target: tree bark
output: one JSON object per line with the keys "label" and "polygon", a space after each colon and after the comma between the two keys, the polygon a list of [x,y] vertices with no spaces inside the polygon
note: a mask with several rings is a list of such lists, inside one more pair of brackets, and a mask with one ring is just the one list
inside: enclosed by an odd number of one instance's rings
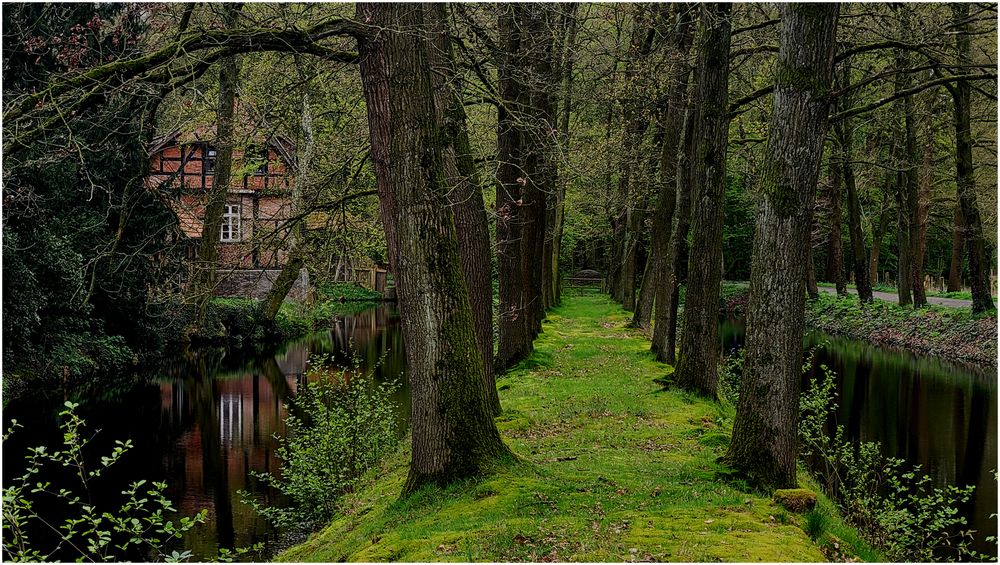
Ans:
{"label": "tree bark", "polygon": [[956,202],[954,213],[954,223],[952,233],[952,244],[951,255],[947,285],[947,292],[957,292],[961,291],[962,285],[962,268],[964,241],[963,237],[964,225],[961,210],[961,202]]}
{"label": "tree bark", "polygon": [[426,8],[429,53],[438,123],[444,143],[442,154],[446,183],[449,188],[448,197],[455,219],[462,270],[470,301],[477,345],[483,365],[483,377],[491,412],[497,416],[501,410],[496,384],[493,362],[493,313],[491,248],[488,221],[479,177],[469,138],[466,115],[461,97],[462,85],[458,82],[452,47],[448,32],[446,7],[440,3],[429,3]]}
{"label": "tree bark", "polygon": [[530,316],[530,336],[535,337],[541,330],[541,322],[547,313],[544,287],[546,283],[545,270],[548,266],[545,259],[548,211],[555,193],[556,171],[554,160],[555,127],[554,100],[551,93],[552,80],[553,35],[549,17],[552,12],[547,5],[538,3],[514,5],[515,13],[519,15],[528,67],[528,113],[521,118],[528,121],[527,150],[525,170],[529,172],[523,192],[525,219],[522,232],[524,271],[530,281],[528,301]]}
{"label": "tree bark", "polygon": [[879,223],[875,229],[873,235],[873,239],[871,259],[871,272],[873,281],[879,280],[879,273],[880,253],[883,240],[889,228],[889,223],[891,219],[891,208],[884,208],[880,214]]}
{"label": "tree bark", "polygon": [[671,364],[675,363],[676,351],[680,283],[687,279],[688,251],[688,234],[690,230],[691,216],[692,164],[695,150],[694,139],[695,112],[693,104],[695,93],[689,86],[691,94],[688,98],[688,107],[684,112],[682,139],[678,148],[677,161],[676,209],[669,249],[656,296],[656,319],[651,348],[659,361]]}
{"label": "tree bark", "polygon": [[[806,291],[809,299],[814,300],[819,299],[819,294],[812,243],[811,238],[807,245],[806,268]],[[842,296],[841,295],[838,290],[838,296]]]}
{"label": "tree bark", "polygon": [[[956,134],[956,177],[959,201],[964,222],[963,238],[968,248],[968,261],[970,284],[973,301],[972,309],[973,313],[983,313],[993,308],[986,252],[982,227],[976,196],[972,151],[971,120],[971,87],[967,81],[958,81],[949,89],[952,95],[954,104],[954,123]],[[955,36],[959,60],[965,62],[970,60],[970,39],[969,8],[967,4],[952,4],[952,9],[956,31]]]}
{"label": "tree bark", "polygon": [[782,24],[771,122],[762,177],[753,248],[743,376],[730,448],[724,460],[753,483],[767,487],[792,487],[796,485],[797,431],[804,323],[804,281],[811,217],[827,125],[839,4],[786,4],[781,7]]}
{"label": "tree bark", "polygon": [[729,59],[731,37],[731,4],[702,4],[697,72],[697,115],[694,134],[695,156],[691,163],[692,195],[692,245],[688,265],[688,282],[685,303],[685,317],[679,360],[674,374],[675,382],[683,388],[711,397],[715,396],[718,377],[718,325],[722,272],[722,235],[724,216],[726,157],[729,125],[728,106]]}
{"label": "tree bark", "polygon": [[[205,207],[203,225],[191,289],[194,294],[196,310],[193,328],[196,333],[202,329],[206,320],[208,305],[214,293],[218,263],[218,245],[221,235],[221,224],[231,178],[234,137],[234,108],[238,77],[238,69],[235,55],[221,58],[219,66],[219,101],[216,128],[216,159],[214,167],[213,183]],[[228,29],[235,26],[242,4],[227,5],[223,12],[224,24]]]}
{"label": "tree bark", "polygon": [[[663,121],[663,137],[658,170],[657,195],[657,205],[653,213],[650,252],[639,302],[633,322],[636,327],[646,328],[651,325],[652,310],[655,304],[668,302],[663,293],[668,273],[675,270],[671,262],[671,234],[680,191],[678,164],[683,139],[685,104],[691,67],[687,61],[694,33],[693,5],[678,2],[674,7],[675,21],[669,44],[672,59],[667,72],[667,106]],[[655,352],[665,345],[665,332],[660,331],[660,341],[655,340],[657,334],[654,328],[654,338],[650,348]],[[657,319],[665,323],[668,315],[657,306]]]}
{"label": "tree bark", "polygon": [[498,461],[512,457],[495,427],[488,399],[469,298],[464,280],[454,217],[448,202],[440,132],[436,112],[426,36],[415,31],[425,26],[425,4],[357,4],[357,19],[372,28],[372,33],[359,37],[360,71],[368,113],[372,156],[392,272],[395,276],[412,398],[411,404],[412,456],[404,495],[427,483],[442,484],[487,473]]}
{"label": "tree bark", "polygon": [[497,151],[498,162],[496,203],[497,213],[496,226],[498,287],[499,293],[499,336],[496,366],[497,371],[504,371],[527,356],[532,349],[528,323],[530,315],[527,308],[525,291],[529,283],[525,278],[522,242],[522,188],[528,173],[522,169],[525,155],[525,139],[518,122],[528,104],[527,91],[520,77],[520,69],[525,63],[521,53],[522,33],[516,21],[513,6],[504,6],[498,18],[498,27],[501,51],[498,63],[498,76],[499,94],[503,102],[498,110]]}
{"label": "tree bark", "polygon": [[831,159],[828,166],[830,186],[828,191],[829,211],[829,228],[830,232],[826,266],[826,279],[835,283],[838,296],[847,296],[847,284],[843,258],[843,246],[841,233],[842,223],[841,205],[842,191],[842,171],[840,164]]}
{"label": "tree bark", "polygon": [[[855,281],[860,302],[869,303],[873,301],[872,283],[877,278],[874,268],[870,272],[868,252],[865,246],[863,229],[861,219],[861,209],[853,166],[851,162],[853,158],[853,134],[849,118],[835,124],[835,134],[836,140],[834,157],[831,162],[840,168],[847,194],[848,202],[848,217],[850,240],[854,265]],[[873,249],[873,256],[877,261],[877,253]]]}

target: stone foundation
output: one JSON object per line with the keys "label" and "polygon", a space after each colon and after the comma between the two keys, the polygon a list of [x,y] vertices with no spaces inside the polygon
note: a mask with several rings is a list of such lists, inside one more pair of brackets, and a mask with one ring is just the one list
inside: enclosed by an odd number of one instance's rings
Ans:
{"label": "stone foundation", "polygon": [[[223,269],[218,272],[218,281],[215,292],[216,296],[228,296],[261,299],[265,298],[280,274],[281,269],[243,269],[227,270]],[[310,290],[308,271],[303,267],[286,298],[298,301],[306,299]]]}

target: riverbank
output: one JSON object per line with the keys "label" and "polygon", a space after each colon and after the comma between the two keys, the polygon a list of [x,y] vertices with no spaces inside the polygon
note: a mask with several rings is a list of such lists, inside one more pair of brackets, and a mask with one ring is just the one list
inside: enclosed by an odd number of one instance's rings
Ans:
{"label": "riverbank", "polygon": [[821,561],[846,555],[878,560],[837,517],[832,505],[821,496],[819,511],[827,517],[824,531],[816,532],[817,542],[806,533],[807,520],[776,505],[767,493],[750,493],[717,477],[717,458],[728,444],[733,408],[674,390],[665,391],[654,381],[670,373],[671,368],[654,360],[640,331],[626,328],[631,316],[603,295],[567,296],[563,305],[551,311],[531,357],[498,381],[504,413],[497,421],[505,440],[524,463],[479,481],[464,482],[445,489],[430,486],[403,501],[397,500],[407,474],[408,445],[368,475],[366,483],[343,501],[343,515],[308,540],[277,557],[283,561]]}
{"label": "riverbank", "polygon": [[[872,304],[862,305],[856,296],[843,297],[822,293],[817,299],[806,301],[806,322],[809,327],[831,334],[883,347],[896,348],[957,362],[974,364],[986,367],[995,367],[997,356],[997,318],[995,313],[988,316],[973,316],[969,310],[930,305],[919,310],[876,299]],[[727,282],[724,286],[725,313],[743,317],[749,295],[745,284]]]}
{"label": "riverbank", "polygon": [[213,298],[209,305],[207,327],[211,328],[210,333],[193,340],[196,346],[222,346],[257,350],[302,336],[321,328],[333,318],[356,313],[376,306],[384,300],[382,294],[353,284],[340,283],[318,287],[315,291],[315,299],[310,302],[283,302],[273,322],[264,320],[260,309],[261,301],[247,298]]}

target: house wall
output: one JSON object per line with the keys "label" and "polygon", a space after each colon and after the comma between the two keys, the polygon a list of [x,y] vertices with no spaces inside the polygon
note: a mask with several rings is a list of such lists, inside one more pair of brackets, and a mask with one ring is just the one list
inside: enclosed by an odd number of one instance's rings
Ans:
{"label": "house wall", "polygon": [[[254,162],[248,165],[242,150],[234,150],[233,177],[227,196],[226,204],[239,204],[241,217],[239,241],[219,243],[219,267],[248,269],[253,268],[279,268],[287,262],[286,244],[289,230],[283,226],[291,215],[290,188],[293,180],[286,164],[272,146],[269,150],[265,174],[254,170]],[[202,143],[166,146],[151,156],[147,185],[170,198],[185,235],[192,239],[200,238],[208,195],[215,177],[206,167],[205,155],[209,145]]]}

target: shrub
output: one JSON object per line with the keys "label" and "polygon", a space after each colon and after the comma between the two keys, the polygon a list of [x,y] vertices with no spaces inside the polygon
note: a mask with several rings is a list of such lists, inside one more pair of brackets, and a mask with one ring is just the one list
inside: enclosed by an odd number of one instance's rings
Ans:
{"label": "shrub", "polygon": [[739,396],[739,384],[742,377],[743,365],[743,348],[733,349],[729,354],[724,356],[720,365],[718,387],[720,399],[734,406],[737,404]]}
{"label": "shrub", "polygon": [[373,369],[361,372],[356,361],[352,370],[337,369],[328,356],[321,355],[310,358],[309,384],[286,402],[288,432],[277,451],[281,464],[281,476],[255,472],[255,477],[279,490],[290,499],[291,504],[284,508],[263,506],[242,493],[244,501],[277,526],[312,528],[326,523],[336,512],[339,498],[352,488],[366,471],[374,466],[398,444],[396,408],[391,398],[399,383],[376,383]]}
{"label": "shrub", "polygon": [[[166,553],[165,546],[169,541],[182,538],[188,530],[205,521],[208,513],[204,510],[192,517],[183,517],[176,523],[164,516],[175,511],[165,493],[167,485],[162,482],[135,481],[122,491],[126,501],[117,509],[100,509],[90,502],[88,484],[121,458],[132,446],[130,440],[116,442],[116,447],[96,465],[86,464],[85,449],[91,440],[83,433],[85,423],[75,412],[76,404],[67,401],[60,415],[63,435],[63,448],[52,452],[43,446],[29,449],[27,468],[22,476],[14,478],[3,490],[2,521],[4,559],[18,562],[25,561],[37,562],[64,558],[70,554],[79,561],[108,561],[129,559],[131,553],[137,551],[162,560],[179,561],[192,556],[190,551]],[[79,482],[79,488],[55,488],[50,482],[39,480],[46,465],[67,468]],[[43,497],[57,500],[64,505],[69,516],[60,524],[52,524],[38,513]],[[60,539],[54,547],[39,547],[33,540],[31,533],[42,526],[55,531]],[[5,442],[20,426],[14,421],[2,438]]]}
{"label": "shrub", "polygon": [[883,456],[879,442],[854,443],[848,440],[843,425],[836,425],[833,435],[826,433],[825,425],[836,412],[835,374],[827,366],[821,366],[822,379],[813,378],[800,400],[800,418],[799,433],[802,450],[801,456],[810,462],[821,483],[849,522],[857,527],[863,538],[882,551],[891,561],[931,561],[942,557],[964,559],[980,557],[970,548],[971,532],[961,529],[967,522],[958,512],[958,507],[970,499],[974,486],[933,488],[930,477],[920,472],[920,465],[910,467],[901,459]]}

